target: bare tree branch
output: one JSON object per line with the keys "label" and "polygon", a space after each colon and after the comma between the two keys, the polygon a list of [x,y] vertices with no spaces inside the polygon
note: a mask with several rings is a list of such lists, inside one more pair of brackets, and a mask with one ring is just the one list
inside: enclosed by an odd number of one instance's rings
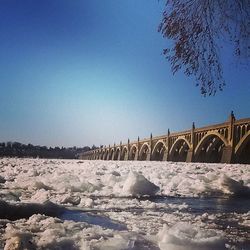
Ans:
{"label": "bare tree branch", "polygon": [[180,69],[184,69],[184,73],[189,76],[194,75],[196,79],[196,85],[199,86],[203,95],[214,95],[217,90],[222,90],[225,85],[223,77],[223,71],[219,55],[219,46],[223,38],[234,44],[234,53],[237,57],[249,60],[250,56],[250,0],[167,0],[166,1],[165,9],[162,20],[159,26],[159,30],[165,38],[173,40],[174,44],[172,47],[166,48],[163,52],[166,58],[171,64],[171,69],[174,74]]}

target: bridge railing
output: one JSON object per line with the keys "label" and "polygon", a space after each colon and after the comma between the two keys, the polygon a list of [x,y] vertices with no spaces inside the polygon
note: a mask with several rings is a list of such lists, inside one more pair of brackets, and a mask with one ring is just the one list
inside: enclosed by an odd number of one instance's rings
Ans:
{"label": "bridge railing", "polygon": [[242,119],[236,120],[234,124],[237,125],[250,124],[250,118],[246,118]]}
{"label": "bridge railing", "polygon": [[194,130],[195,134],[197,132],[201,132],[210,131],[214,129],[215,130],[228,127],[229,123],[228,122],[224,122],[224,123],[215,124],[215,125],[206,126],[199,128],[195,128]]}

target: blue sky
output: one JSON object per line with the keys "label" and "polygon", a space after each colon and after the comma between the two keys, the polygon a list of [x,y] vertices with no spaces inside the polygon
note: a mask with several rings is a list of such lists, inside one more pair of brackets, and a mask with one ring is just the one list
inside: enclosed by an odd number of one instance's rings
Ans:
{"label": "blue sky", "polygon": [[[188,78],[181,72],[173,76],[168,62],[163,58],[162,51],[167,43],[157,31],[163,8],[163,1],[151,0],[47,0],[0,0],[0,82],[1,86],[0,97],[0,141],[14,141],[51,146],[76,146],[108,144],[118,143],[123,140],[149,137],[151,132],[155,135],[166,134],[168,127],[172,131],[179,131],[190,128],[194,120],[197,127],[225,121],[232,109],[237,118],[250,117],[250,75],[247,69],[243,69],[236,62],[224,63],[225,78],[227,85],[224,90],[213,97],[202,97],[192,78]],[[222,55],[228,59],[228,50],[222,51]]]}

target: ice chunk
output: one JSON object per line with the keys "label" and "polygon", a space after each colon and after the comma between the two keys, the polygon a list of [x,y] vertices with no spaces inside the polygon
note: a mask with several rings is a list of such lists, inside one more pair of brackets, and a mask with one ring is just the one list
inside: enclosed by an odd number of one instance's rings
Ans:
{"label": "ice chunk", "polygon": [[9,190],[1,190],[0,193],[0,199],[2,199],[6,201],[20,201],[19,197],[22,195],[18,192],[19,191],[13,190],[13,192]]}
{"label": "ice chunk", "polygon": [[159,241],[159,246],[161,250],[212,250],[210,249],[216,250],[220,250],[225,249],[225,242],[222,236],[217,233],[216,231],[212,230],[207,230],[201,229],[197,226],[194,226],[188,223],[180,222],[169,228],[165,224],[162,230],[158,233]]}
{"label": "ice chunk", "polygon": [[20,234],[9,238],[9,239],[6,240],[6,244],[5,245],[4,250],[17,250],[21,249],[28,250],[34,250],[36,249],[27,235],[23,233],[22,235],[20,232]]}
{"label": "ice chunk", "polygon": [[5,236],[6,241],[5,243],[4,250],[17,250],[21,249],[26,250],[24,249],[34,250],[36,249],[33,244],[32,241],[32,235],[29,233],[24,232],[20,231],[13,226],[9,222],[6,227],[6,231]]}
{"label": "ice chunk", "polygon": [[224,174],[221,178],[221,185],[224,192],[226,193],[238,195],[250,195],[250,188],[246,186],[244,186],[243,180],[237,181],[225,175]]}
{"label": "ice chunk", "polygon": [[33,196],[32,194],[32,197],[30,199],[31,202],[42,203],[48,201],[50,198],[51,192],[48,190],[40,189],[36,191],[35,192]]}
{"label": "ice chunk", "polygon": [[93,207],[94,203],[94,201],[90,198],[82,198],[80,204],[81,207]]}
{"label": "ice chunk", "polygon": [[155,195],[156,192],[159,191],[159,187],[154,184],[144,177],[143,175],[133,171],[131,171],[128,176],[124,183],[123,190],[124,194],[126,194],[136,196],[151,195]]}
{"label": "ice chunk", "polygon": [[72,194],[68,194],[64,196],[62,196],[61,203],[66,204],[66,203],[74,205],[79,205],[81,201],[81,198],[78,196],[73,196]]}
{"label": "ice chunk", "polygon": [[52,188],[44,184],[43,182],[39,181],[35,181],[34,184],[35,188],[38,189],[51,190]]}
{"label": "ice chunk", "polygon": [[94,249],[103,250],[118,250],[116,249],[123,250],[157,250],[159,249],[154,243],[149,241],[142,236],[137,234],[133,232],[129,233],[123,232],[124,233],[117,234],[113,237],[106,240],[102,240],[102,241],[95,244]]}

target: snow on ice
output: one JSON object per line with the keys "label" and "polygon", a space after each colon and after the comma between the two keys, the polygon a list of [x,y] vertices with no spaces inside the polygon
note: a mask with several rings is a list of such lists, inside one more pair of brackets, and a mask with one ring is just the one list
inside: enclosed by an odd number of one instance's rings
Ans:
{"label": "snow on ice", "polygon": [[[212,212],[208,211],[192,212],[190,207],[185,202],[185,198],[191,199],[217,197],[222,197],[229,200],[233,197],[242,197],[242,207],[250,195],[250,165],[244,165],[160,162],[136,162],[57,160],[2,158],[0,162],[0,249],[8,250],[19,249],[112,249],[159,249],[163,250],[232,249],[250,249],[249,233],[250,229],[249,211],[239,212]],[[178,197],[183,197],[183,202],[175,202]],[[166,202],[163,197],[174,197]]]}

